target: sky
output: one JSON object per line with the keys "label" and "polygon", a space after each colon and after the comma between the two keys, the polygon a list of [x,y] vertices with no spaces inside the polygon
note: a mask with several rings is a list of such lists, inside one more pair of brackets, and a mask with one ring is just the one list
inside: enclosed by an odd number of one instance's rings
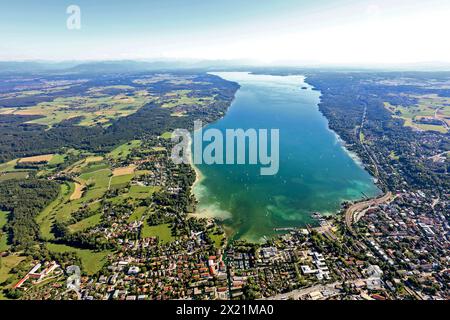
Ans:
{"label": "sky", "polygon": [[[0,60],[92,60],[153,59],[247,60],[259,63],[276,64],[397,64],[428,62],[439,62],[450,63],[450,0],[332,0],[175,0],[119,0],[38,0],[0,0]],[[77,5],[80,9],[80,29],[67,29],[67,19],[71,16],[66,11],[69,5]]]}

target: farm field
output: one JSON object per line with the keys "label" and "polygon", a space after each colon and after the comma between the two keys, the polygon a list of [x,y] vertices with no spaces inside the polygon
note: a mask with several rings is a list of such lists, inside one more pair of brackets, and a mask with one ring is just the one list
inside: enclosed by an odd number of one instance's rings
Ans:
{"label": "farm field", "polygon": [[136,166],[134,165],[129,165],[131,166],[115,168],[113,171],[113,176],[119,176],[133,174],[136,168]]}
{"label": "farm field", "polygon": [[6,233],[0,232],[0,252],[8,251],[7,250],[11,247],[8,244],[8,237]]}
{"label": "farm field", "polygon": [[126,143],[119,146],[109,153],[108,152],[107,157],[116,160],[126,159],[129,154],[130,154],[132,149],[139,147],[141,145],[141,141],[139,140],[133,140],[131,141]]}
{"label": "farm field", "polygon": [[450,120],[450,98],[442,97],[435,95],[428,95],[418,96],[412,95],[408,97],[417,99],[418,103],[412,106],[395,106],[385,102],[385,106],[393,115],[393,117],[401,118],[405,121],[404,125],[410,127],[420,130],[429,131],[437,131],[443,133],[449,132]]}
{"label": "farm field", "polygon": [[57,165],[65,162],[66,157],[64,156],[66,155],[59,154],[55,154],[48,162],[49,165]]}
{"label": "farm field", "polygon": [[85,187],[84,183],[75,182],[74,185],[75,185],[74,190],[70,197],[70,200],[76,200],[81,198],[83,193],[83,190]]}
{"label": "farm field", "polygon": [[95,125],[108,126],[112,120],[130,115],[134,113],[147,103],[151,101],[152,98],[142,92],[135,92],[129,95],[121,94],[112,95],[100,94],[97,92],[88,96],[59,97],[49,102],[41,102],[34,106],[24,108],[20,107],[16,108],[3,108],[2,112],[11,115],[36,115],[42,117],[26,122],[31,123],[44,125],[51,127],[63,121],[76,118],[80,119],[78,125],[83,126],[91,126]]}
{"label": "farm field", "polygon": [[64,170],[64,172],[69,173],[74,173],[76,174],[81,173],[85,173],[98,170],[99,168],[95,169],[95,166],[100,164],[104,166],[103,169],[109,167],[103,163],[102,164],[103,157],[99,156],[87,156],[87,157],[78,161],[70,166]]}
{"label": "farm field", "polygon": [[87,165],[92,163],[96,163],[102,161],[104,158],[101,156],[90,156],[86,158],[84,162]]}
{"label": "farm field", "polygon": [[204,106],[212,102],[215,99],[212,97],[196,97],[192,92],[192,90],[176,90],[165,95],[164,97],[165,101],[163,103],[161,107],[164,108],[172,108],[187,105],[191,106],[194,105]]}
{"label": "farm field", "polygon": [[22,159],[18,160],[18,163],[39,163],[43,162],[47,163],[52,159],[54,155],[52,154],[45,154],[47,155],[42,155],[29,157],[21,158]]}
{"label": "farm field", "polygon": [[111,174],[111,169],[103,169],[91,172],[82,174],[78,178],[85,183],[87,187],[86,191],[84,192],[83,197],[76,201],[84,201],[84,202],[92,200],[97,199],[103,196],[106,192],[108,188]]}

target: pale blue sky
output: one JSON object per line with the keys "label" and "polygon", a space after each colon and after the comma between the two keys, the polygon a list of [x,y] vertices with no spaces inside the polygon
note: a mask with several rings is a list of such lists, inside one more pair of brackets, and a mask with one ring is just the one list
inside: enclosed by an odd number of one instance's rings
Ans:
{"label": "pale blue sky", "polygon": [[[166,0],[155,1],[133,0],[129,1],[103,0],[52,0],[30,1],[18,0],[10,1],[0,0],[0,60],[44,59],[53,60],[184,58],[203,59],[250,59],[269,63],[278,62],[357,63],[388,63],[433,61],[450,62],[450,43],[447,39],[450,28],[450,0],[420,0],[352,0],[313,0],[309,1],[293,0]],[[66,26],[66,8],[72,4],[78,5],[81,10],[81,30],[68,30]]]}

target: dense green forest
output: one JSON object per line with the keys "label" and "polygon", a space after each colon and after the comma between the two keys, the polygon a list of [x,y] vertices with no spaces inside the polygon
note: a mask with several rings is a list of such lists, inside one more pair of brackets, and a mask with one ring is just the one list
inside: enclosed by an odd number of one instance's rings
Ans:
{"label": "dense green forest", "polygon": [[9,180],[0,182],[0,210],[10,212],[8,222],[5,227],[9,235],[11,243],[16,246],[24,248],[28,247],[39,239],[39,227],[33,218],[42,210],[56,197],[59,191],[59,186],[56,182],[44,180],[30,179],[22,181],[16,180]]}

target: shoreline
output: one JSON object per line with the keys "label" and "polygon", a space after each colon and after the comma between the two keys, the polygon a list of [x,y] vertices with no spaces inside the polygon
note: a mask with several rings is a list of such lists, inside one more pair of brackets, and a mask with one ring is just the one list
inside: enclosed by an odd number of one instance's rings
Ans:
{"label": "shoreline", "polygon": [[192,136],[189,137],[188,148],[189,160],[189,164],[194,171],[196,177],[194,182],[191,186],[191,194],[195,199],[195,210],[187,215],[189,219],[191,217],[199,219],[203,218],[214,221],[216,224],[217,220],[212,213],[207,211],[209,210],[204,209],[200,212],[198,207],[199,201],[194,191],[194,190],[201,182],[204,178],[203,174],[200,170],[195,164],[193,160],[192,151]]}
{"label": "shoreline", "polygon": [[199,184],[203,179],[204,177],[202,173],[199,168],[195,165],[193,160],[192,157],[192,151],[191,153],[192,147],[192,139],[193,138],[189,137],[188,147],[189,161],[189,165],[194,169],[196,176],[194,183],[191,186],[191,194],[195,196],[194,191],[195,186]]}
{"label": "shoreline", "polygon": [[[205,177],[200,170],[194,163],[192,155],[192,148],[193,138],[190,136],[188,147],[189,147],[189,162],[195,172],[196,176],[195,180],[191,187],[191,192],[195,199],[196,203],[195,210],[191,213],[189,213],[189,217],[194,217],[199,219],[203,218],[217,222],[223,221],[219,212],[216,212],[216,208],[212,206],[207,206],[200,209],[198,205],[200,202],[194,191],[199,185]],[[357,166],[369,173],[377,189],[380,189],[373,176],[367,169],[364,162],[357,152],[351,151],[347,148],[347,144],[336,131],[332,130],[329,126],[329,119],[324,115],[319,106],[321,98],[319,96],[319,101],[316,105],[317,111],[327,120],[327,130],[333,133],[336,141],[335,143],[340,145],[343,150],[353,161]],[[339,207],[336,211],[321,213],[322,216],[337,216],[342,207],[345,202],[349,202],[356,203],[364,200],[364,196],[360,198],[351,200],[342,200]],[[234,233],[231,227],[227,226],[225,229],[226,238],[230,239]],[[314,88],[307,81],[307,77],[303,75],[303,83],[307,85],[312,89]],[[224,117],[226,113],[224,113],[217,121]],[[371,199],[376,198],[379,194],[371,197]],[[232,100],[229,107],[233,104],[234,100]],[[297,228],[302,228],[305,226],[298,226]]]}
{"label": "shoreline", "polygon": [[[193,160],[192,151],[192,140],[193,140],[192,136],[189,136],[188,148],[189,156],[189,162],[190,166],[194,169],[196,176],[194,183],[191,186],[191,195],[195,197],[196,204],[194,212],[188,214],[188,217],[192,217],[200,219],[203,218],[214,221],[216,224],[219,219],[213,214],[206,209],[201,212],[198,210],[198,206],[199,202],[194,192],[194,189],[205,177],[199,168],[195,164]],[[212,122],[213,123],[220,120],[225,116],[229,109],[233,104],[236,98],[236,94],[239,90],[241,86],[237,82],[238,87],[234,93],[232,98],[226,110],[219,118]],[[218,77],[222,79],[222,78],[216,75],[212,72],[206,72]],[[202,128],[204,128],[211,123],[206,123]]]}

